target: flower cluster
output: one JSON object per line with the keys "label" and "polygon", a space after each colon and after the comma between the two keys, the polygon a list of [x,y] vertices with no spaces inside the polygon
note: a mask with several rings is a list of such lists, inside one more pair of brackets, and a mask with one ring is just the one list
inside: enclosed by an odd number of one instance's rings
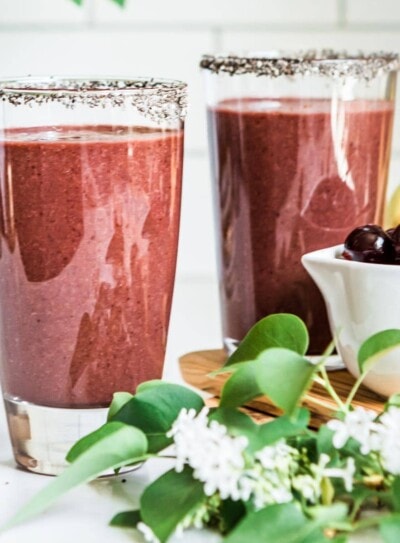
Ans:
{"label": "flower cluster", "polygon": [[400,475],[400,408],[393,406],[389,406],[386,412],[379,416],[375,412],[358,407],[346,413],[343,421],[334,419],[328,422],[327,425],[334,433],[333,438],[333,445],[338,449],[342,449],[347,443],[350,437],[359,443],[360,451],[363,455],[367,455],[371,453],[376,453],[384,470],[392,475]]}
{"label": "flower cluster", "polygon": [[193,477],[204,483],[204,492],[209,497],[218,491],[222,499],[230,497],[235,500],[241,499],[247,491],[242,484],[242,476],[245,466],[244,451],[248,444],[248,440],[244,436],[234,437],[229,435],[225,426],[215,421],[208,421],[208,409],[204,408],[198,415],[194,409],[182,409],[167,436],[173,438],[175,443],[176,463],[175,470],[181,472],[187,463],[194,471]]}
{"label": "flower cluster", "polygon": [[345,487],[351,490],[355,468],[353,459],[349,459],[344,468],[327,468],[330,461],[329,455],[321,455],[318,465],[313,463],[296,449],[282,440],[272,445],[268,445],[252,454],[247,450],[248,441],[244,436],[236,437],[230,435],[226,426],[208,418],[209,410],[205,407],[198,415],[195,410],[182,409],[168,434],[174,440],[176,459],[175,468],[179,473],[186,464],[193,469],[193,477],[203,483],[206,497],[217,493],[222,500],[229,498],[235,501],[240,500],[251,503],[256,510],[271,504],[280,504],[293,501],[295,492],[302,495],[305,500],[315,504],[321,496],[321,484],[324,477],[338,477],[344,479]]}
{"label": "flower cluster", "polygon": [[[116,394],[109,412],[108,422],[70,451],[71,467],[37,497],[36,501],[30,502],[8,523],[7,527],[32,517],[32,511],[41,511],[52,500],[71,488],[71,483],[84,482],[99,475],[100,470],[132,465],[148,457],[165,458],[164,450],[169,444],[168,458],[173,457],[175,466],[144,489],[138,510],[119,513],[112,521],[113,526],[136,526],[149,543],[167,543],[172,535],[181,535],[188,529],[214,527],[231,541],[253,541],[256,534],[272,534],[275,541],[325,541],[329,538],[346,543],[353,532],[378,525],[383,540],[392,543],[400,531],[399,501],[400,473],[400,394],[392,396],[379,414],[351,404],[369,367],[379,359],[379,355],[400,344],[400,330],[384,330],[367,339],[360,348],[358,356],[360,376],[345,399],[336,392],[324,367],[325,355],[314,365],[301,352],[307,352],[308,337],[304,323],[294,315],[282,314],[265,317],[250,330],[228,362],[229,375],[222,391],[220,405],[211,411],[205,408],[203,399],[193,391],[179,385],[157,381],[138,388],[134,396]],[[304,406],[300,408],[312,379],[331,396],[340,415],[315,431],[307,427],[311,415]],[[271,423],[257,425],[249,414],[241,412],[242,400],[260,397],[260,390],[285,411]],[[250,363],[251,380],[242,371],[244,362]],[[370,513],[377,504],[385,510],[375,515]]]}
{"label": "flower cluster", "polygon": [[[248,440],[243,436],[237,437],[230,435],[226,426],[214,420],[209,420],[209,410],[204,408],[198,413],[193,409],[183,408],[167,435],[173,438],[175,451],[175,470],[180,473],[187,464],[193,469],[193,477],[204,484],[205,502],[185,517],[176,529],[176,534],[180,535],[189,527],[202,528],[210,521],[210,504],[217,508],[221,501],[229,498],[235,501],[241,500],[251,504],[254,509],[258,510],[272,504],[284,504],[295,500],[295,494],[302,496],[307,503],[316,504],[320,498],[323,478],[342,478],[347,492],[352,490],[355,465],[353,458],[349,458],[343,468],[329,468],[330,456],[321,453],[318,464],[310,462],[306,455],[301,455],[299,451],[282,440],[261,449],[252,454],[248,450]],[[158,539],[146,524],[140,522],[137,526],[148,542],[158,543]]]}

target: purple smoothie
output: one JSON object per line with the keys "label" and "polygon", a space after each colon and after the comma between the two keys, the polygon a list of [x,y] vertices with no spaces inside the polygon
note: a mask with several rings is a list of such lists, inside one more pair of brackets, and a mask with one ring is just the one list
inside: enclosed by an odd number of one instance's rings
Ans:
{"label": "purple smoothie", "polygon": [[331,111],[332,101],[321,99],[245,99],[225,100],[209,111],[209,127],[215,180],[220,251],[219,261],[224,337],[239,341],[256,321],[270,313],[287,312],[298,314],[305,322],[311,334],[310,353],[321,353],[331,339],[324,303],[319,291],[300,264],[301,255],[310,251],[341,243],[351,229],[360,224],[381,222],[388,165],[393,117],[393,104],[388,101],[357,100],[343,103],[335,114]]}
{"label": "purple smoothie", "polygon": [[116,390],[134,391],[139,382],[161,377],[165,351],[176,259],[180,203],[183,132],[119,126],[67,127],[8,130],[0,137],[1,230],[2,234],[0,265],[0,321],[3,343],[1,380],[4,394],[41,405],[60,407],[107,406]]}

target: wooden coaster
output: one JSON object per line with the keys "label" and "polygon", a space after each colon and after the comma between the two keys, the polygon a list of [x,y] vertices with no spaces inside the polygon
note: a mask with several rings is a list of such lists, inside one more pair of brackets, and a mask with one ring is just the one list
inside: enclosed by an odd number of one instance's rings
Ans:
{"label": "wooden coaster", "polygon": [[[203,391],[210,393],[213,397],[207,403],[213,407],[219,402],[214,398],[219,398],[224,383],[230,374],[222,374],[214,376],[208,375],[224,365],[226,358],[226,353],[222,350],[208,350],[188,353],[182,356],[179,360],[183,378],[189,384]],[[322,386],[318,384],[314,384],[306,396],[303,405],[311,411],[311,427],[316,428],[333,416],[338,407]],[[264,396],[246,405],[248,411],[254,419],[260,422],[264,422],[280,414],[280,410]],[[354,406],[359,406],[379,412],[383,411],[384,400],[376,394],[365,387],[361,386],[353,402]],[[329,373],[329,377],[336,392],[342,400],[346,399],[355,381],[346,369]]]}

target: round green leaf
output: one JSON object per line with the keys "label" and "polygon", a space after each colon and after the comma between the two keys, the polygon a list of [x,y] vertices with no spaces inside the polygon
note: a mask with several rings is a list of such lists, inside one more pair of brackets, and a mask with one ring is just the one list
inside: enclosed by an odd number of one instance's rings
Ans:
{"label": "round green leaf", "polygon": [[193,409],[200,411],[204,405],[203,399],[197,394],[186,387],[174,384],[166,383],[160,384],[155,382],[154,386],[148,386],[143,389],[124,405],[112,418],[113,421],[119,421],[136,427],[140,429],[146,434],[149,445],[149,452],[153,453],[162,450],[171,443],[171,439],[166,437],[166,434],[179,414],[182,408]]}
{"label": "round green leaf", "polygon": [[358,353],[358,362],[361,373],[369,370],[374,363],[378,362],[380,357],[386,353],[399,346],[400,346],[400,329],[389,329],[377,333],[367,339],[361,346]]}
{"label": "round green leaf", "polygon": [[229,377],[223,388],[221,398],[221,407],[234,407],[242,405],[262,394],[266,395],[279,407],[289,415],[293,414],[311,383],[313,375],[317,370],[317,366],[312,364],[305,358],[294,351],[282,348],[271,348],[262,352],[255,361],[248,363]]}
{"label": "round green leaf", "polygon": [[257,370],[258,362],[256,361],[244,364],[228,378],[223,387],[221,395],[220,407],[236,407],[244,405],[258,396],[262,395],[262,391],[257,380]]}
{"label": "round green leaf", "polygon": [[183,471],[178,473],[172,469],[166,473],[147,487],[141,497],[141,515],[143,522],[147,524],[162,543],[166,542],[177,526],[184,518],[190,512],[204,501],[205,497],[202,483],[193,478],[193,472],[189,467],[185,467]]}
{"label": "round green leaf", "polygon": [[117,392],[113,394],[113,398],[112,402],[109,407],[107,418],[109,422],[114,416],[129,400],[133,398],[133,394],[126,392]]}
{"label": "round green leaf", "polygon": [[110,522],[110,526],[118,527],[123,528],[135,528],[141,519],[140,511],[136,510],[121,512],[115,515]]}
{"label": "round green leaf", "polygon": [[282,313],[270,315],[262,319],[254,325],[242,341],[237,349],[228,360],[226,365],[231,365],[240,362],[254,360],[263,351],[269,348],[279,347],[291,350],[301,355],[305,354],[307,350],[309,342],[309,338],[307,329],[303,321],[296,315]]}

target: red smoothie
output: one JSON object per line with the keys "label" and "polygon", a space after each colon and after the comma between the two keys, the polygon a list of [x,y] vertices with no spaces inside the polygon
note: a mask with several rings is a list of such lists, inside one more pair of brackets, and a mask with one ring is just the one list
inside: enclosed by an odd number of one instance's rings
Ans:
{"label": "red smoothie", "polygon": [[2,386],[5,396],[53,407],[91,407],[108,405],[115,390],[133,391],[140,382],[161,376],[164,358],[175,268],[179,220],[183,132],[123,126],[68,126],[10,130],[0,135],[1,243],[0,270],[0,329],[3,336]]}
{"label": "red smoothie", "polygon": [[323,298],[301,265],[299,257],[306,252],[340,243],[352,227],[370,222],[380,223],[388,168],[394,105],[388,101],[359,100],[344,102],[334,112],[331,99],[268,99],[227,99],[208,112],[215,182],[217,189],[220,254],[220,266],[224,337],[239,341],[257,320],[271,313],[290,312],[303,318],[311,334],[310,353],[321,353],[331,340]]}

